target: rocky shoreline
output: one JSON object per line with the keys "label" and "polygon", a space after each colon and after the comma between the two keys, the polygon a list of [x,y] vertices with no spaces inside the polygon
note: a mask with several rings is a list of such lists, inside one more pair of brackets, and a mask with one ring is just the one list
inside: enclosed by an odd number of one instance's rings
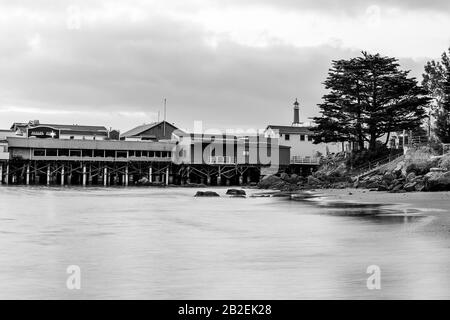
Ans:
{"label": "rocky shoreline", "polygon": [[290,175],[284,173],[280,175],[266,176],[258,185],[258,189],[271,189],[283,191],[295,191],[315,189],[337,189],[354,188],[367,189],[371,191],[381,191],[393,193],[416,192],[443,191],[450,191],[450,155],[437,156],[431,150],[424,148],[417,150],[413,150],[409,152],[403,157],[366,175],[356,178],[349,173],[339,174],[329,174],[325,173],[319,169],[316,173],[305,178],[294,174]]}

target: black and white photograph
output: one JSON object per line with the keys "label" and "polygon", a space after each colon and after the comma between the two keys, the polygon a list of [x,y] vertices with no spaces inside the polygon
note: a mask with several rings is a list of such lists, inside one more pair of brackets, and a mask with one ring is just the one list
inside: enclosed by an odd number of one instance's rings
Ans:
{"label": "black and white photograph", "polygon": [[163,313],[188,319],[275,318],[280,310],[276,301],[331,300],[450,300],[450,2],[446,0],[338,0],[0,0],[0,300],[128,300],[173,301]]}

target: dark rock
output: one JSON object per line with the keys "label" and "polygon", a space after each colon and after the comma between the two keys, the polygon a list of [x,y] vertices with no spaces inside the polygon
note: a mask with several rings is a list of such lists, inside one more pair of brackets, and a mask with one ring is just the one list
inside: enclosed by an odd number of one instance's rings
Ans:
{"label": "dark rock", "polygon": [[380,185],[377,190],[378,191],[388,191],[388,187],[387,187],[384,185]]}
{"label": "dark rock", "polygon": [[281,185],[285,183],[282,179],[274,175],[270,175],[272,176],[267,176],[262,179],[258,184],[258,188],[265,189],[276,189]]}
{"label": "dark rock", "polygon": [[382,180],[389,184],[396,178],[392,173],[387,173],[383,176]]}
{"label": "dark rock", "polygon": [[318,185],[322,184],[322,181],[312,176],[308,176],[307,180],[308,184],[313,185]]}
{"label": "dark rock", "polygon": [[281,172],[280,177],[282,180],[286,180],[289,179],[289,175],[286,173],[282,173]]}
{"label": "dark rock", "polygon": [[244,190],[240,189],[228,189],[226,193],[227,195],[238,196],[246,196],[246,192]]}
{"label": "dark rock", "polygon": [[196,195],[194,196],[197,197],[219,197],[219,194],[215,193],[217,192],[209,191],[197,191]]}
{"label": "dark rock", "polygon": [[403,188],[408,192],[412,192],[416,191],[415,186],[416,188],[417,183],[415,182],[408,182],[410,183],[406,183]]}
{"label": "dark rock", "polygon": [[369,189],[378,189],[380,185],[378,182],[372,182],[368,184],[367,187]]}
{"label": "dark rock", "polygon": [[425,184],[422,182],[417,182],[415,186],[415,191],[420,192],[424,191],[425,189]]}
{"label": "dark rock", "polygon": [[450,171],[448,172],[440,172],[434,171],[425,175],[424,180],[425,190],[428,191],[446,191],[450,190]]}
{"label": "dark rock", "polygon": [[392,193],[399,193],[404,192],[403,187],[403,185],[401,184],[395,186],[394,187],[392,190],[389,191]]}
{"label": "dark rock", "polygon": [[406,182],[410,182],[415,181],[413,180],[417,177],[416,176],[415,172],[410,172],[406,177]]}

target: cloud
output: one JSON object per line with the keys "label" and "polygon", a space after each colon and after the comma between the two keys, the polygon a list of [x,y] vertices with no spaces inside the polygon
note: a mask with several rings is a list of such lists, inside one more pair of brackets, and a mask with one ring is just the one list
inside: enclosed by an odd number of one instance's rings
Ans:
{"label": "cloud", "polygon": [[[302,7],[290,2],[267,2],[267,6],[253,4],[241,5],[234,0],[226,3],[197,1],[190,2],[174,1],[169,2],[143,1],[105,2],[97,0],[87,2],[69,1],[28,1],[0,5],[0,38],[8,40],[0,42],[0,127],[8,127],[12,121],[25,121],[40,117],[66,123],[95,122],[124,130],[136,124],[156,120],[158,111],[162,111],[163,98],[168,98],[168,119],[185,127],[192,126],[194,120],[203,120],[206,126],[225,127],[263,127],[270,122],[289,124],[292,120],[292,102],[297,96],[300,100],[302,120],[317,114],[316,106],[324,92],[322,84],[332,59],[355,57],[361,49],[399,56],[404,67],[413,69],[414,75],[419,76],[427,57],[438,57],[447,45],[444,32],[425,37],[431,22],[433,28],[445,26],[448,21],[437,11],[432,14],[433,20],[423,12],[405,11],[399,21],[399,11],[390,11],[382,6],[359,5],[354,1],[346,2],[347,13],[352,7],[358,14],[351,18],[333,14],[334,7],[324,0]],[[425,19],[430,23],[414,24]],[[428,9],[439,8],[436,4]],[[400,20],[405,25],[397,25]]]}

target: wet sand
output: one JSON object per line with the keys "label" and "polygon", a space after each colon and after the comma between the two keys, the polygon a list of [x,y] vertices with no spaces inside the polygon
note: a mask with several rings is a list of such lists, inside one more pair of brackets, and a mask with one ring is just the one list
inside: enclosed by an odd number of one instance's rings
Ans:
{"label": "wet sand", "polygon": [[394,205],[399,208],[403,208],[409,214],[412,212],[417,212],[417,214],[425,215],[433,217],[428,224],[424,226],[423,232],[440,233],[450,238],[450,192],[426,192],[404,193],[372,192],[368,190],[358,189],[333,189],[329,190],[321,190],[317,192],[332,200],[355,202],[362,203]]}

